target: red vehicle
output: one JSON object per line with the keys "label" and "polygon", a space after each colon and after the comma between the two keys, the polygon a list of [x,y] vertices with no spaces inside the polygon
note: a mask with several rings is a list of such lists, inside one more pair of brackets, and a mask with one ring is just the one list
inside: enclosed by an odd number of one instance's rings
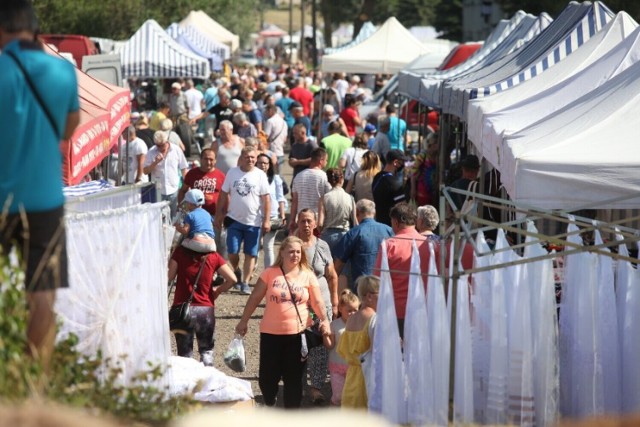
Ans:
{"label": "red vehicle", "polygon": [[60,35],[44,34],[39,36],[45,44],[46,43],[55,46],[59,52],[66,52],[71,54],[76,62],[76,66],[80,68],[82,65],[82,57],[86,55],[92,55],[100,53],[94,42],[86,36],[80,35]]}
{"label": "red vehicle", "polygon": [[467,43],[461,44],[454,48],[444,60],[438,69],[440,71],[448,69],[453,67],[465,61],[482,46],[482,43],[474,42]]}

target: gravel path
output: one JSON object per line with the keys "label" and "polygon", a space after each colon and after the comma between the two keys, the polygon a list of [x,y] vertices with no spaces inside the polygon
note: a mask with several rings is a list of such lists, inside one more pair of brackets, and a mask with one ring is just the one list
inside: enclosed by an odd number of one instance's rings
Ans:
{"label": "gravel path", "polygon": [[[237,290],[231,290],[221,295],[216,301],[216,322],[215,367],[228,375],[244,379],[251,382],[257,404],[263,404],[263,399],[258,384],[259,346],[259,321],[262,317],[264,309],[264,304],[260,305],[254,313],[249,324],[249,330],[245,337],[246,371],[242,373],[237,373],[226,367],[223,361],[223,355],[228,345],[234,336],[235,327],[241,316],[248,296],[242,295]],[[252,282],[251,287],[263,269],[263,253],[261,249]],[[290,185],[292,177],[292,168],[285,163],[281,176]],[[328,376],[323,391],[328,403],[331,395],[331,389]],[[314,406],[308,397],[307,388],[305,388],[305,397],[303,401],[303,407],[309,407]],[[278,236],[275,249],[276,253],[279,247],[279,242],[284,235],[281,231]],[[281,383],[278,407],[282,405],[282,385]],[[199,359],[199,355],[197,351],[197,345],[194,344],[194,358]],[[172,350],[174,355],[176,354],[175,341],[172,335]],[[242,265],[242,256],[239,264]],[[173,300],[171,296],[169,303]],[[290,199],[290,194],[286,197]]]}

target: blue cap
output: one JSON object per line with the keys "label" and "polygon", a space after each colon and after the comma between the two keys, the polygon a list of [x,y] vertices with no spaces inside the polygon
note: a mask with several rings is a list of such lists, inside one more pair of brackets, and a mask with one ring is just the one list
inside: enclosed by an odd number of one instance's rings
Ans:
{"label": "blue cap", "polygon": [[364,132],[370,133],[374,133],[376,132],[376,128],[373,124],[369,123],[367,123],[364,128]]}

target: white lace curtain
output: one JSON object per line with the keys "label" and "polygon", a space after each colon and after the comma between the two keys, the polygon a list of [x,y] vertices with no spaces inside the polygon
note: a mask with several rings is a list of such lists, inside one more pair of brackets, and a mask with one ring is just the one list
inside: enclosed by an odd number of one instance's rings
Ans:
{"label": "white lace curtain", "polygon": [[[106,358],[119,359],[123,356],[124,381],[125,385],[139,370],[148,370],[148,363],[166,365],[170,352],[170,346],[167,313],[167,256],[168,252],[166,231],[170,231],[163,222],[163,217],[168,217],[167,203],[157,203],[131,206],[98,212],[78,213],[67,213],[65,217],[67,236],[70,288],[59,291],[55,309],[62,321],[61,338],[72,332],[79,336],[78,350],[88,355],[95,355],[99,349]],[[168,385],[165,378],[158,380],[157,386]]]}

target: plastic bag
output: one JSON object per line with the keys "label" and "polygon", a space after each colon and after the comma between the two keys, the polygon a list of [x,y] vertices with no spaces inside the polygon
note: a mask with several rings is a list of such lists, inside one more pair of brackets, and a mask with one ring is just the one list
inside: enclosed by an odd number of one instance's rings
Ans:
{"label": "plastic bag", "polygon": [[243,337],[239,335],[235,335],[235,336],[230,343],[224,355],[224,361],[225,365],[231,369],[236,372],[244,372],[246,368],[245,357],[244,345],[243,341]]}

